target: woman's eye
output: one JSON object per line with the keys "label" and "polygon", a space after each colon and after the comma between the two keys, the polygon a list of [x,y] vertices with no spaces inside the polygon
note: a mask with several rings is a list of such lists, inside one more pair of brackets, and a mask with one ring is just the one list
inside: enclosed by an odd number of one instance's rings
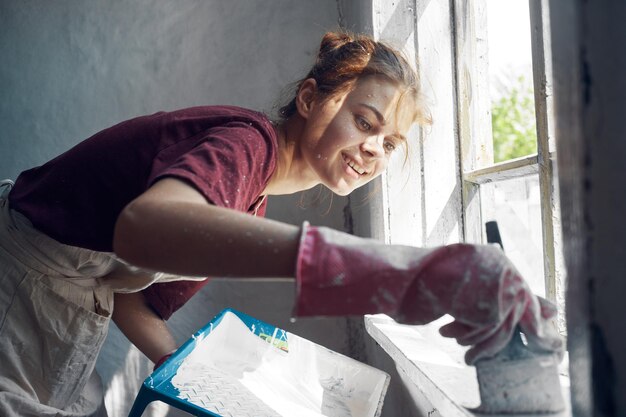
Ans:
{"label": "woman's eye", "polygon": [[384,145],[385,151],[385,152],[389,153],[393,152],[396,148],[396,146],[393,142],[389,141],[385,141]]}
{"label": "woman's eye", "polygon": [[358,127],[365,131],[369,131],[372,127],[366,119],[362,117],[358,117],[357,120]]}

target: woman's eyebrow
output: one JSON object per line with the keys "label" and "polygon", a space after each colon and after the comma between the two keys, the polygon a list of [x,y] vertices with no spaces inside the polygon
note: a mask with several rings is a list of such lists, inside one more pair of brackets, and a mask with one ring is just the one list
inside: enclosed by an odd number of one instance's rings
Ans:
{"label": "woman's eyebrow", "polygon": [[386,125],[386,121],[384,117],[378,109],[372,105],[365,103],[360,103],[360,105],[365,107],[371,110],[375,115],[381,125]]}
{"label": "woman's eyebrow", "polygon": [[404,135],[397,133],[393,135],[398,138],[400,141],[405,142],[407,141],[406,137]]}
{"label": "woman's eyebrow", "polygon": [[[365,107],[371,110],[375,115],[381,125],[384,126],[386,125],[386,121],[384,117],[376,107],[366,103],[360,103],[360,105]],[[407,138],[403,135],[395,132],[394,136],[396,136],[399,140],[404,141],[406,142]]]}

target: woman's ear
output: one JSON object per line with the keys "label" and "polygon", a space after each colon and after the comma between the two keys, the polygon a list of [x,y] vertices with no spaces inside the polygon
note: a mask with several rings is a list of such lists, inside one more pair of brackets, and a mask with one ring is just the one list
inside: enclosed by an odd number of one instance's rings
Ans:
{"label": "woman's ear", "polygon": [[307,119],[310,113],[317,94],[317,85],[316,81],[312,78],[308,78],[301,83],[300,87],[296,96],[296,105],[298,112],[303,118]]}

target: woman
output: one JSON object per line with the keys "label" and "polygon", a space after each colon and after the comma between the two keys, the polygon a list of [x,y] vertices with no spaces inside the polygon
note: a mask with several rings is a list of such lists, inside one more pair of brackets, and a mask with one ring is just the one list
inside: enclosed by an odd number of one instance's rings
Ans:
{"label": "woman", "polygon": [[317,61],[307,76],[299,83],[294,99],[281,110],[282,121],[274,123],[261,113],[235,107],[214,106],[193,108],[136,118],[104,130],[42,166],[23,172],[2,204],[1,248],[2,278],[0,345],[0,372],[0,409],[2,415],[87,415],[95,409],[98,397],[89,395],[94,364],[111,317],[134,345],[157,364],[177,347],[164,321],[204,284],[192,277],[291,277],[296,279],[295,315],[342,315],[384,312],[403,322],[426,323],[448,312],[457,319],[441,332],[473,347],[467,356],[468,363],[497,352],[509,339],[513,328],[519,323],[537,348],[559,350],[560,341],[545,323],[555,313],[551,306],[531,294],[525,283],[499,251],[483,246],[459,245],[428,249],[387,245],[306,224],[301,228],[257,217],[264,212],[267,195],[289,194],[321,184],[343,196],[383,173],[393,152],[407,144],[404,136],[413,122],[427,122],[417,75],[400,53],[365,36],[329,33],[322,39]]}

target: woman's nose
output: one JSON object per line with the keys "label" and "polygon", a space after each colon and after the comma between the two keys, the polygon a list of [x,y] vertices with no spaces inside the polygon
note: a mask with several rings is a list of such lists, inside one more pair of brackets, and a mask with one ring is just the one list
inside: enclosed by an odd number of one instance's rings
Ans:
{"label": "woman's nose", "polygon": [[382,158],[384,155],[384,149],[383,147],[384,137],[381,135],[377,136],[370,136],[362,143],[361,148],[362,152],[371,158]]}

